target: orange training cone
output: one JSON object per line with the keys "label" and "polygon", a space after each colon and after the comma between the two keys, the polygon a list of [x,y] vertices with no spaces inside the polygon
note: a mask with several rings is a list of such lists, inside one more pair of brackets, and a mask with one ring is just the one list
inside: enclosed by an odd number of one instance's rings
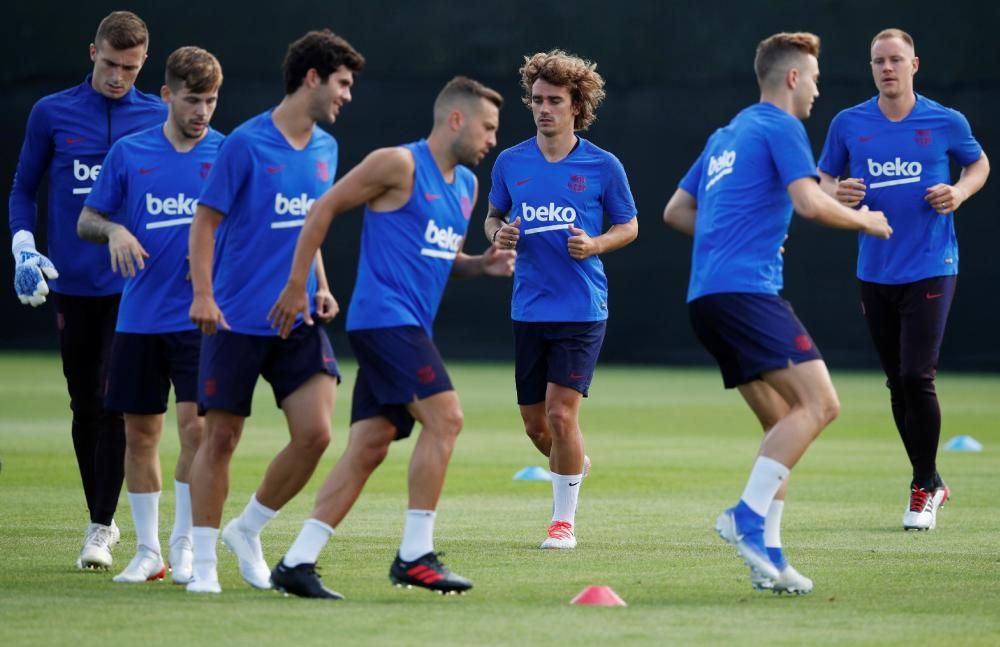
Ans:
{"label": "orange training cone", "polygon": [[620,597],[608,586],[588,586],[570,601],[571,605],[621,606],[627,606],[624,600]]}

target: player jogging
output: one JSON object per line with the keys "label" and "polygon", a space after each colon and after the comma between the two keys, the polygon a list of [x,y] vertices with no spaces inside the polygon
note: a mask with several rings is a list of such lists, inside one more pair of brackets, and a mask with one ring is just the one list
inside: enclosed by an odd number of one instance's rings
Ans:
{"label": "player jogging", "polygon": [[[587,396],[604,337],[608,312],[608,284],[599,255],[620,249],[634,240],[638,232],[636,209],[624,169],[616,157],[575,133],[586,129],[596,120],[596,109],[605,96],[603,78],[596,72],[596,64],[558,50],[527,56],[520,70],[524,104],[531,110],[537,130],[536,136],[502,152],[494,164],[485,232],[489,240],[518,252],[511,306],[516,362],[515,375],[518,402],[526,433],[539,451],[548,457],[553,479],[553,511],[543,549],[571,549],[576,547],[575,518],[580,487],[588,466],[579,419],[582,398]],[[612,224],[604,231],[605,213]]]}
{"label": "player jogging", "polygon": [[[962,114],[914,92],[913,79],[919,66],[911,36],[897,28],[880,31],[871,42],[871,69],[879,94],[863,103],[840,112],[831,123],[819,163],[821,182],[825,190],[850,208],[862,205],[889,213],[895,235],[886,241],[860,235],[857,267],[862,309],[887,381],[893,418],[912,467],[909,501],[902,518],[903,529],[929,530],[935,527],[937,511],[949,498],[950,492],[937,471],[936,459],[941,429],[941,412],[934,384],[942,340],[957,281],[958,249],[953,216],[961,204],[984,186],[989,173],[989,161]],[[952,184],[949,165],[953,158],[962,168],[961,178]]]}
{"label": "player jogging", "polygon": [[[337,165],[337,142],[316,123],[334,123],[343,105],[350,101],[354,77],[363,67],[365,59],[342,38],[327,30],[309,32],[289,46],[283,65],[286,95],[278,106],[243,123],[226,139],[202,191],[189,238],[194,298],[189,315],[204,333],[199,366],[199,410],[205,413],[205,434],[191,467],[194,559],[193,579],[186,587],[190,593],[219,593],[216,547],[228,485],[228,467],[251,408],[254,387],[260,374],[268,381],[287,422],[291,441],[270,463],[263,480],[243,512],[222,530],[222,541],[238,557],[241,576],[255,588],[270,589],[270,571],[263,557],[259,533],[277,511],[306,484],[328,443],[339,370],[329,341],[322,327],[298,325],[286,339],[277,336],[268,323],[268,311],[281,289],[299,232],[311,203],[332,185]],[[321,320],[330,320],[337,312],[318,253],[306,288]]]}
{"label": "player jogging", "polygon": [[352,402],[351,427],[347,448],[323,484],[310,519],[271,575],[275,588],[304,597],[339,599],[341,595],[322,586],[314,568],[320,552],[353,505],[372,472],[382,463],[392,442],[410,436],[415,420],[422,424],[410,461],[408,481],[409,499],[401,545],[388,573],[393,584],[422,587],[443,593],[466,591],[473,583],[442,565],[432,543],[436,511],[451,453],[464,420],[459,400],[432,337],[432,324],[449,277],[508,276],[513,272],[514,253],[492,247],[480,257],[461,252],[478,191],[477,179],[467,166],[476,165],[495,145],[502,99],[498,93],[469,78],[457,77],[444,86],[434,103],[434,127],[427,139],[402,146],[376,150],[316,202],[301,233],[288,283],[272,311],[272,321],[286,337],[296,316],[309,314],[304,284],[309,261],[324,238],[333,217],[366,203],[357,280],[348,312],[347,332],[359,366]]}
{"label": "player jogging", "polygon": [[820,190],[810,146],[802,121],[809,116],[818,91],[819,37],[808,33],[777,33],[758,43],[754,64],[761,101],[741,111],[728,125],[714,132],[665,208],[664,219],[670,226],[695,237],[688,294],[689,313],[696,335],[719,364],[725,388],[737,388],[766,431],[745,488],[737,504],[717,517],[716,530],[750,566],[753,588],[807,594],[814,585],[786,562],[779,535],[788,478],[792,469],[815,438],[839,414],[839,403],[826,366],[807,331],[779,294],[784,282],[781,249],[793,211],[827,226],[861,231],[885,239],[892,233],[882,213],[846,209]]}
{"label": "player jogging", "polygon": [[[112,349],[107,408],[125,412],[126,448],[125,475],[137,539],[137,552],[127,568],[113,578],[115,582],[140,582],[164,578],[165,570],[158,534],[158,505],[162,486],[158,451],[170,385],[174,386],[180,450],[175,470],[175,520],[169,544],[173,582],[186,584],[191,578],[192,558],[189,468],[202,434],[202,421],[197,412],[197,374],[201,335],[188,316],[192,295],[188,274],[187,239],[196,201],[224,137],[209,127],[222,81],[221,65],[212,54],[197,47],[182,47],[168,56],[162,99],[170,107],[166,123],[119,140],[111,149],[77,223],[81,239],[108,244],[112,267],[126,277]],[[125,225],[109,220],[123,206],[128,217]]]}

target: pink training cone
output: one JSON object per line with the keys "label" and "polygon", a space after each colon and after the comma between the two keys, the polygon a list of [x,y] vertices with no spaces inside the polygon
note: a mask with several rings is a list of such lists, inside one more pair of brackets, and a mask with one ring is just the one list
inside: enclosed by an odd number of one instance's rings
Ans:
{"label": "pink training cone", "polygon": [[570,605],[620,606],[627,606],[624,600],[608,586],[588,586],[570,601]]}

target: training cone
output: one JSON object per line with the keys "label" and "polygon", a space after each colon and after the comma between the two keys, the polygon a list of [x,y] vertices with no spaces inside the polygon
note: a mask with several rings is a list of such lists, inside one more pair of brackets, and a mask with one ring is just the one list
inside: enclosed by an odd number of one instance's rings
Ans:
{"label": "training cone", "polygon": [[551,481],[552,477],[550,473],[542,467],[536,466],[529,466],[520,470],[513,476],[513,480],[538,481]]}
{"label": "training cone", "polygon": [[966,452],[979,452],[983,450],[983,445],[979,441],[968,435],[961,435],[953,438],[947,442],[944,448],[949,451]]}
{"label": "training cone", "polygon": [[624,600],[619,596],[608,586],[588,586],[570,601],[571,605],[617,606],[627,606]]}

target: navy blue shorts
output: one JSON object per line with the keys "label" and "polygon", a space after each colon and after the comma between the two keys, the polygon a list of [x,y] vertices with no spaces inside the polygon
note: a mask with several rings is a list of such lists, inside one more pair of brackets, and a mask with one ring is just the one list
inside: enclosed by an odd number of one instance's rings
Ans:
{"label": "navy blue shorts", "polygon": [[202,334],[197,329],[179,332],[146,334],[117,332],[113,338],[105,407],[110,410],[139,415],[163,414],[167,409],[169,391],[172,382],[174,389],[176,402],[196,402],[199,352]]}
{"label": "navy blue shorts", "polygon": [[516,365],[515,376],[518,404],[523,406],[532,405],[544,402],[548,382],[576,390],[587,397],[606,330],[606,321],[584,322],[527,322],[513,321]]}
{"label": "navy blue shorts", "polygon": [[741,293],[720,293],[703,296],[689,303],[689,315],[696,335],[719,364],[725,388],[731,388],[760,379],[763,372],[786,368],[799,363],[822,358],[811,337],[794,313],[789,303],[777,295]]}
{"label": "navy blue shorts", "polygon": [[270,383],[278,408],[285,399],[317,373],[327,373],[340,381],[340,373],[328,336],[321,325],[303,325],[294,328],[288,339],[272,336],[250,335],[221,330],[214,335],[203,335],[199,367],[198,402],[200,415],[211,409],[223,410],[244,417],[250,417],[252,399],[258,376],[262,376]]}
{"label": "navy blue shorts", "polygon": [[387,418],[396,428],[396,440],[410,436],[415,421],[406,406],[411,403],[453,389],[450,379],[438,350],[424,329],[417,325],[348,331],[348,337],[358,363],[358,372],[352,399],[351,423],[380,416]]}

